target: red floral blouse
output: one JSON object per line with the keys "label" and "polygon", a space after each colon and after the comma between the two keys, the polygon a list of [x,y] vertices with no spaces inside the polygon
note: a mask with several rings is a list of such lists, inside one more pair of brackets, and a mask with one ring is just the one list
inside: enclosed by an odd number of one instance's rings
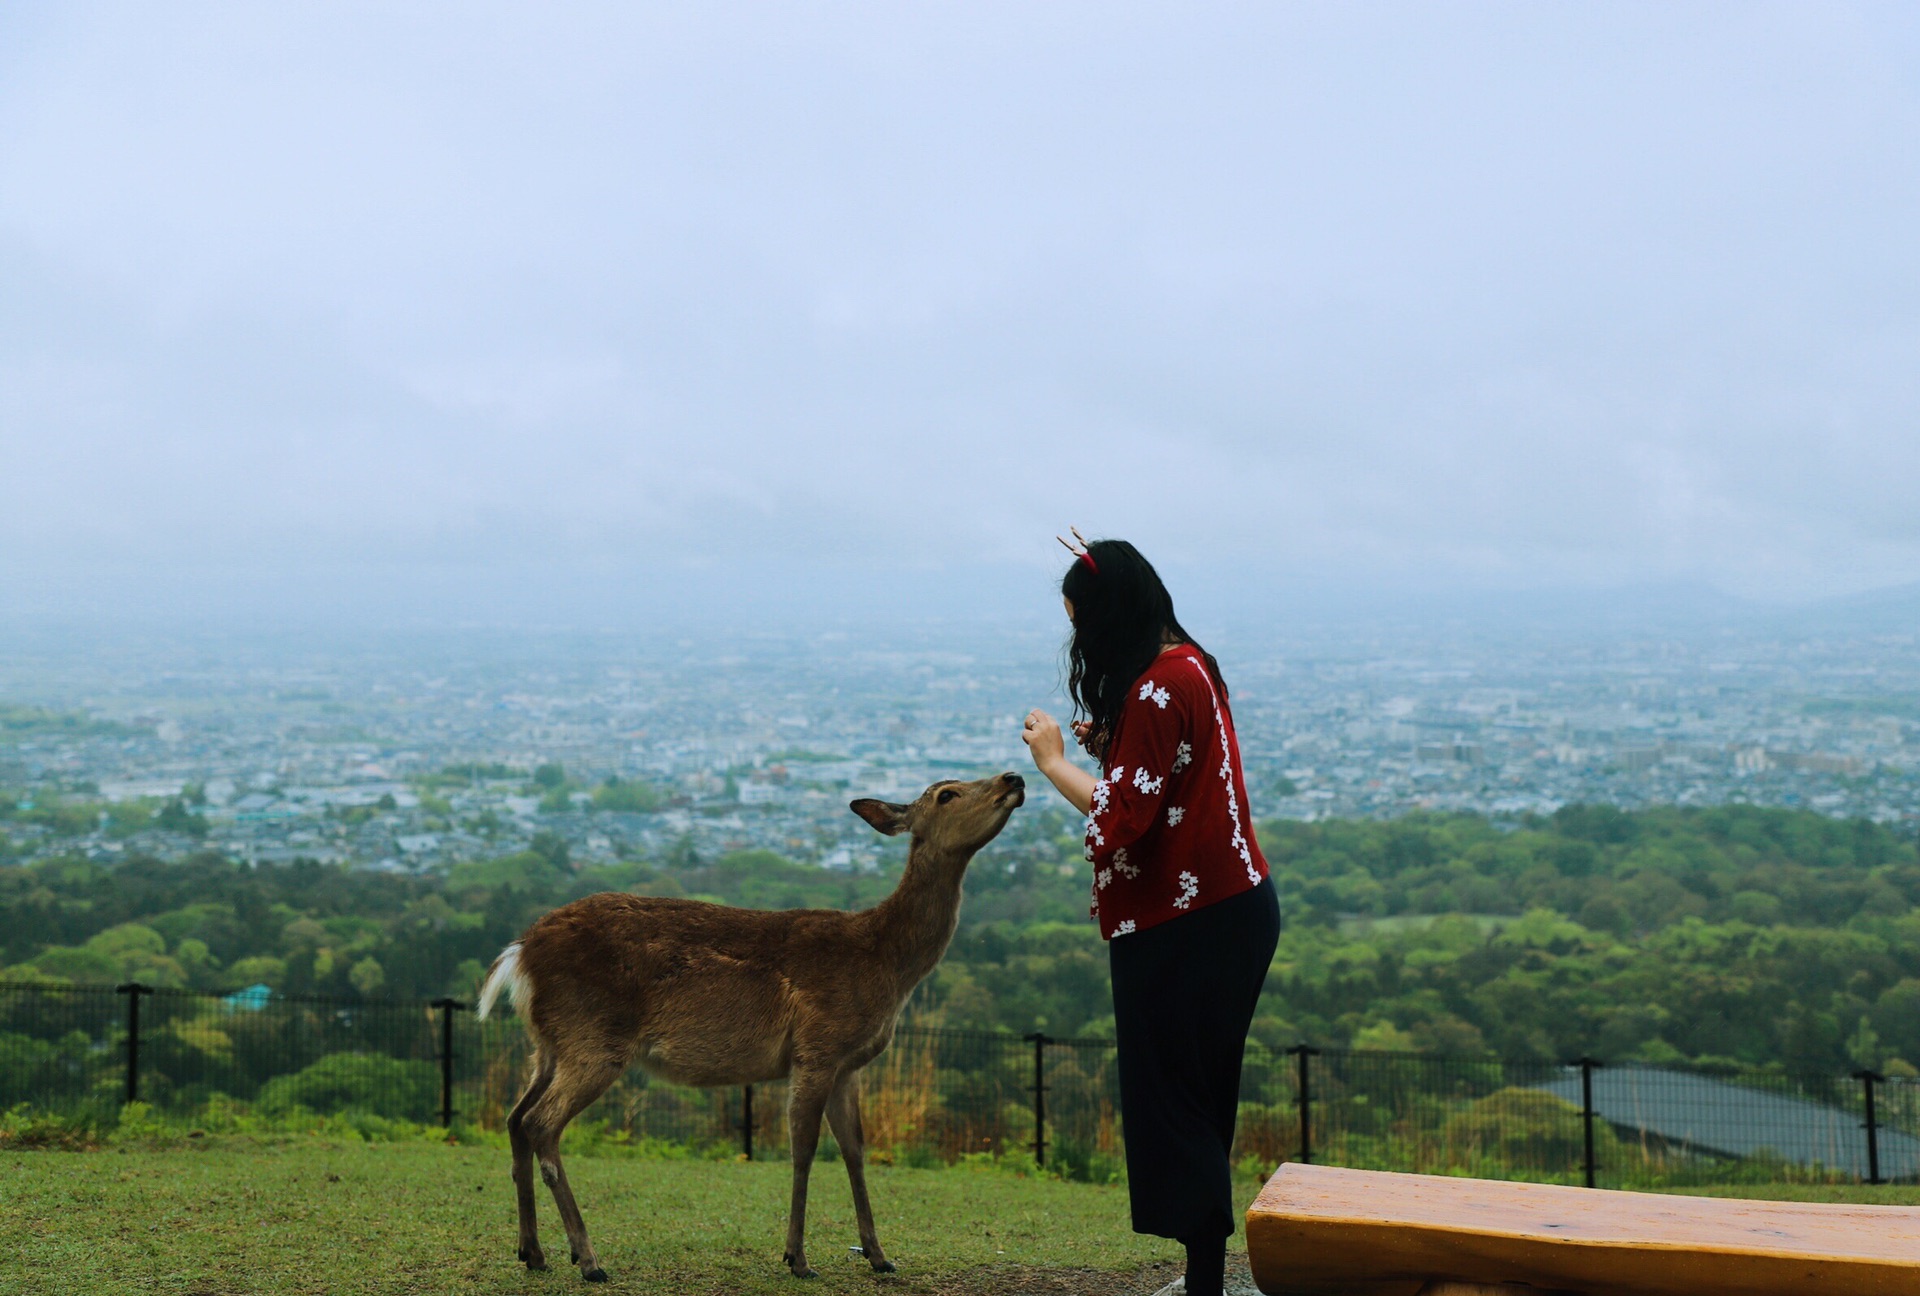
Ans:
{"label": "red floral blouse", "polygon": [[1095,786],[1085,834],[1085,856],[1094,866],[1091,912],[1105,939],[1140,931],[1253,888],[1268,876],[1268,867],[1253,834],[1240,756],[1231,717],[1197,648],[1184,644],[1162,653],[1134,685],[1106,754],[1107,768]]}

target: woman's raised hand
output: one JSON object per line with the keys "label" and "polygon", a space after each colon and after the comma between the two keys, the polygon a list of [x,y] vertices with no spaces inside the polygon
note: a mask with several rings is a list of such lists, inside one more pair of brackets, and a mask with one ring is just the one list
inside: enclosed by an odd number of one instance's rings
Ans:
{"label": "woman's raised hand", "polygon": [[1090,814],[1095,778],[1066,758],[1062,731],[1057,722],[1046,712],[1036,708],[1027,714],[1023,723],[1023,736],[1036,766],[1070,804],[1083,814]]}
{"label": "woman's raised hand", "polygon": [[1036,767],[1044,773],[1051,766],[1064,758],[1064,739],[1059,724],[1045,711],[1035,708],[1025,716],[1022,737],[1027,745]]}

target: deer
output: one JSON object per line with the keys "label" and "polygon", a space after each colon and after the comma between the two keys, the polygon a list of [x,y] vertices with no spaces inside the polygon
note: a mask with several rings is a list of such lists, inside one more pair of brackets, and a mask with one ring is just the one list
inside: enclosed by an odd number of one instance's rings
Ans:
{"label": "deer", "polygon": [[943,958],[957,927],[964,875],[973,856],[996,837],[1026,797],[1023,777],[1011,772],[975,781],[939,780],[908,805],[862,797],[850,809],[883,835],[911,834],[906,867],[893,893],[872,909],[760,911],[691,900],[608,892],[584,897],[537,918],[492,964],[478,996],[477,1015],[484,1020],[504,989],[531,1037],[531,1078],[507,1119],[519,1221],[519,1259],[531,1270],[547,1269],[535,1218],[534,1166],[554,1197],[575,1262],[587,1282],[607,1281],[560,1160],[560,1137],[571,1120],[603,1094],[631,1063],[659,1079],[700,1088],[787,1080],[792,1187],[783,1261],[794,1277],[812,1278],[804,1240],[809,1176],[824,1115],[847,1167],[862,1252],[875,1272],[895,1272],[877,1238],[864,1175],[865,1145],[859,1107],[860,1074],[889,1044],[909,995]]}

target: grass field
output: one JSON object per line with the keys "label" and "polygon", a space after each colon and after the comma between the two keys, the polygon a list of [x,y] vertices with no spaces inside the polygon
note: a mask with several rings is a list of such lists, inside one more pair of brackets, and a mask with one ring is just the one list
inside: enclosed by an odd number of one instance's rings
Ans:
{"label": "grass field", "polygon": [[[242,1293],[590,1293],[565,1260],[567,1242],[542,1188],[542,1236],[555,1270],[535,1275],[516,1263],[514,1210],[506,1154],[497,1148],[303,1139],[272,1142],[218,1138],[85,1152],[11,1151],[0,1155],[0,1293],[177,1293],[181,1296],[238,1296]],[[809,1284],[788,1277],[779,1263],[789,1178],[785,1164],[576,1155],[567,1166],[614,1289],[663,1293],[864,1293],[978,1296],[1009,1291],[1128,1296],[1151,1292],[1179,1272],[1177,1246],[1128,1231],[1126,1189],[1020,1177],[999,1170],[874,1168],[871,1177],[881,1238],[901,1272],[879,1277],[845,1251],[855,1237],[843,1170],[831,1162],[815,1167],[809,1232],[809,1257],[822,1276]],[[1763,1186],[1718,1194],[1920,1206],[1920,1187]]]}
{"label": "grass field", "polygon": [[[515,1259],[516,1225],[507,1154],[491,1148],[305,1141],[262,1145],[206,1139],[185,1147],[74,1152],[24,1151],[0,1155],[0,1293],[179,1293],[184,1296],[278,1293],[595,1293],[566,1261],[567,1243],[545,1188],[539,1190],[542,1237],[553,1271],[529,1274]],[[803,1284],[780,1265],[789,1180],[786,1164],[607,1157],[569,1157],[567,1169],[613,1289],[662,1293],[984,1293],[1001,1291],[1150,1292],[1178,1273],[1178,1245],[1130,1233],[1125,1189],[1018,1177],[997,1170],[873,1168],[869,1177],[881,1241],[901,1272],[884,1278],[846,1252],[857,1239],[843,1167],[817,1164],[812,1181],[807,1250],[821,1278]]]}

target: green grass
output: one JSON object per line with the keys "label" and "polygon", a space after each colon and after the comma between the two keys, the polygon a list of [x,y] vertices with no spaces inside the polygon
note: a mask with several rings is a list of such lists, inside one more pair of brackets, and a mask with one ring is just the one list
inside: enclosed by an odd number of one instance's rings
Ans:
{"label": "green grass", "polygon": [[[116,1145],[92,1152],[0,1151],[0,1292],[239,1296],[243,1293],[558,1293],[591,1291],[564,1262],[567,1244],[544,1187],[538,1191],[543,1241],[554,1271],[530,1274],[515,1260],[515,1214],[505,1149],[349,1139],[217,1137]],[[785,1165],[610,1154],[568,1157],[568,1170],[614,1290],[677,1295],[874,1293],[878,1296],[985,1296],[996,1292],[1041,1291],[1083,1296],[1150,1292],[1179,1271],[1175,1244],[1130,1233],[1125,1188],[1076,1184],[969,1165],[935,1171],[876,1166],[870,1173],[881,1238],[901,1272],[883,1278],[846,1254],[855,1235],[843,1168],[832,1161],[815,1166],[808,1253],[821,1278],[802,1284],[780,1266],[790,1171]],[[1920,1186],[1757,1185],[1688,1190],[1708,1195],[1920,1206]],[[1257,1185],[1250,1179],[1236,1187],[1250,1201]]]}
{"label": "green grass", "polygon": [[[566,1261],[567,1242],[544,1186],[539,1191],[542,1238],[553,1272],[531,1274],[515,1261],[516,1225],[507,1154],[491,1148],[303,1140],[278,1143],[209,1139],[184,1146],[124,1147],[92,1152],[16,1151],[0,1154],[0,1293],[178,1293],[182,1296],[232,1296],[239,1293],[591,1292]],[[786,1164],[574,1156],[566,1164],[597,1249],[618,1290],[666,1293],[969,1293],[1027,1289],[1034,1270],[1047,1271],[1040,1289],[1080,1292],[1152,1290],[1179,1270],[1137,1271],[1178,1257],[1177,1244],[1130,1233],[1126,1189],[1020,1177],[999,1170],[872,1168],[870,1178],[880,1238],[901,1273],[883,1278],[846,1254],[856,1237],[843,1167],[818,1163],[812,1181],[807,1251],[821,1278],[803,1285],[780,1266],[789,1179]]]}

